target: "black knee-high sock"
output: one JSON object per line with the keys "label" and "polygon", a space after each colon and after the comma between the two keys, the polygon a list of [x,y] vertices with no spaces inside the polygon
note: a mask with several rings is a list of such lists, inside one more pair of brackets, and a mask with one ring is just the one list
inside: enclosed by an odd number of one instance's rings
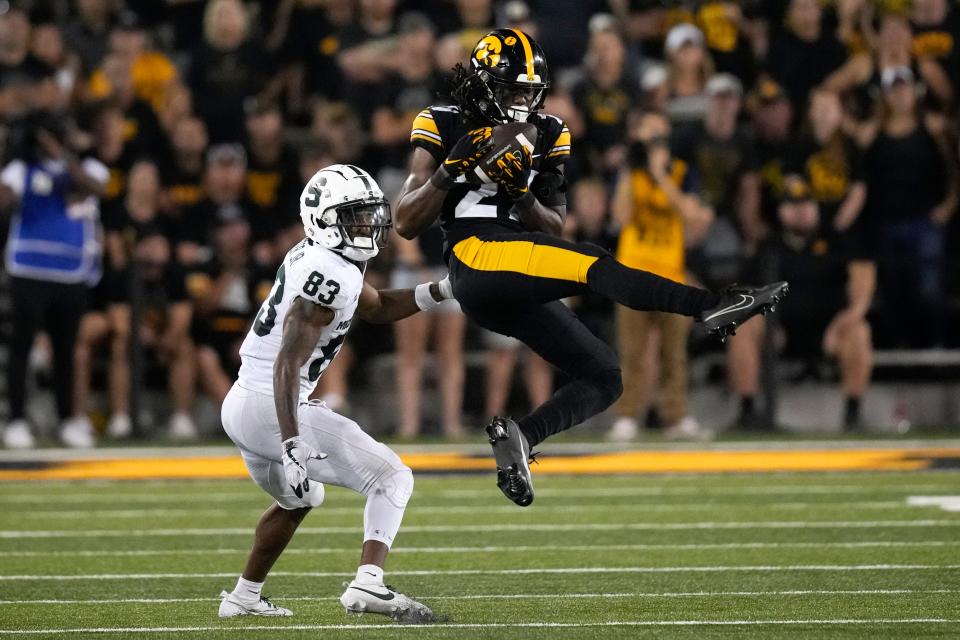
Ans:
{"label": "black knee-high sock", "polygon": [[613,369],[587,377],[572,380],[556,391],[553,396],[531,413],[518,421],[518,426],[532,447],[552,435],[570,428],[599,413],[611,405],[622,394],[622,383],[619,369]]}
{"label": "black knee-high sock", "polygon": [[687,286],[648,272],[627,267],[616,261],[611,255],[598,259],[587,271],[587,284],[592,290],[632,309],[644,311],[660,311],[694,317],[698,317],[704,310],[714,307],[719,303],[719,296],[704,289]]}

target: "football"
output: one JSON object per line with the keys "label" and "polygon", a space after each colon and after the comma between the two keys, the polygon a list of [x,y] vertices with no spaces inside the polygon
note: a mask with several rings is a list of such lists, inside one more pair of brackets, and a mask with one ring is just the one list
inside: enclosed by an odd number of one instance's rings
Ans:
{"label": "football", "polygon": [[533,153],[539,133],[535,125],[521,122],[513,122],[494,127],[492,133],[492,149],[478,163],[474,170],[475,177],[482,183],[490,183],[494,181],[489,177],[488,168],[496,166],[497,160],[505,154],[514,151],[519,151],[521,147],[525,147],[529,153]]}

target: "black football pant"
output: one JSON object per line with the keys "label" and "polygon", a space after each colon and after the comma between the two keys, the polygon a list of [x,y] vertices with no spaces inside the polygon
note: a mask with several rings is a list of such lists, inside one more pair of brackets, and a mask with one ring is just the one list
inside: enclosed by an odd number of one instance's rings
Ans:
{"label": "black football pant", "polygon": [[74,349],[81,317],[86,309],[88,288],[83,284],[68,284],[13,277],[11,283],[13,322],[7,385],[12,420],[24,418],[27,370],[29,355],[37,333],[43,331],[48,334],[53,348],[53,372],[54,390],[59,418],[63,421],[72,415],[72,399],[74,380]]}
{"label": "black football pant", "polygon": [[614,350],[594,334],[559,300],[593,291],[633,309],[669,312],[695,317],[717,303],[717,297],[707,291],[683,285],[647,272],[629,268],[617,262],[608,252],[592,244],[572,243],[544,233],[518,233],[492,236],[486,239],[470,237],[454,245],[450,258],[450,272],[455,296],[468,317],[484,328],[520,340],[570,378],[548,401],[517,422],[532,447],[553,434],[567,429],[604,410],[623,392],[619,363]]}

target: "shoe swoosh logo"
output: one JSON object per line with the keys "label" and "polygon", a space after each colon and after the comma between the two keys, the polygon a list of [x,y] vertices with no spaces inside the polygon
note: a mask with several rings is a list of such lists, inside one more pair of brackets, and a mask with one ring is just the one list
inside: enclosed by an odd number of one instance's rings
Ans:
{"label": "shoe swoosh logo", "polygon": [[712,314],[704,319],[704,323],[719,316],[746,308],[753,304],[754,300],[755,300],[753,296],[744,294],[739,294],[741,299],[740,301]]}
{"label": "shoe swoosh logo", "polygon": [[388,601],[394,599],[395,595],[394,593],[388,591],[387,594],[382,594],[371,591],[360,587],[355,586],[351,588],[367,593],[376,597],[381,600]]}

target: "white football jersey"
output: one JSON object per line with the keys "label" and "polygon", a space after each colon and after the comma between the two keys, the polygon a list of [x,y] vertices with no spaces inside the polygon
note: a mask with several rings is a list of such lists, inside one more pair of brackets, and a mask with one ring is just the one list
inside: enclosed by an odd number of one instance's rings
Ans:
{"label": "white football jersey", "polygon": [[305,402],[313,390],[320,376],[337,354],[345,338],[357,306],[363,283],[363,275],[359,267],[328,249],[305,239],[290,249],[277,273],[277,277],[270,294],[263,303],[240,349],[241,363],[238,382],[241,387],[264,394],[273,395],[274,365],[281,346],[284,319],[294,299],[299,297],[332,309],[335,313],[333,320],[323,331],[311,357],[300,370],[300,399]]}

